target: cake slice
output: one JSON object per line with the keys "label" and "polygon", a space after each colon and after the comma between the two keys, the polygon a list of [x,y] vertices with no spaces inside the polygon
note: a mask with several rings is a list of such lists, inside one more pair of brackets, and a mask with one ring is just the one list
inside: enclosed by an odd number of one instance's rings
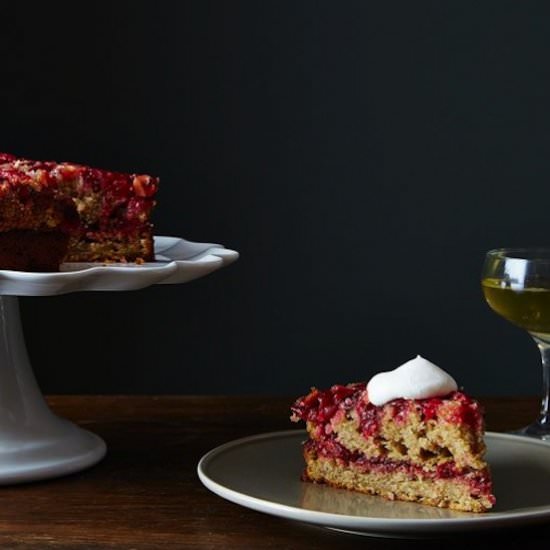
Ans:
{"label": "cake slice", "polygon": [[73,163],[22,159],[6,153],[0,153],[0,269],[10,269],[34,271],[56,271],[61,262],[141,262],[155,259],[152,226],[150,219],[158,186],[158,178],[142,174],[130,174],[100,169]]}
{"label": "cake slice", "polygon": [[470,512],[485,512],[495,503],[489,467],[485,460],[484,423],[481,407],[477,402],[456,388],[456,384],[449,375],[420,356],[393,371],[375,376],[370,382],[335,385],[326,390],[312,389],[310,393],[296,400],[291,408],[293,421],[305,421],[309,437],[303,449],[306,466],[303,476],[304,480],[395,499]]}

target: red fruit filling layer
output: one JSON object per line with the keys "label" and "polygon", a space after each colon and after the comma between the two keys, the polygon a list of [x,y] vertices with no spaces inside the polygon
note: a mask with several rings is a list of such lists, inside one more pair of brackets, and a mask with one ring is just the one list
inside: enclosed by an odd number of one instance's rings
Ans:
{"label": "red fruit filling layer", "polygon": [[494,505],[495,499],[491,493],[492,487],[489,469],[477,470],[466,468],[459,469],[454,462],[447,462],[438,466],[435,470],[425,470],[420,466],[404,461],[390,460],[384,457],[368,458],[358,452],[351,452],[333,439],[326,439],[322,441],[309,440],[304,444],[305,451],[327,459],[335,459],[344,467],[352,466],[360,472],[375,472],[379,474],[396,473],[404,473],[409,479],[426,480],[451,479],[468,485],[470,494],[475,497],[483,495],[488,497]]}

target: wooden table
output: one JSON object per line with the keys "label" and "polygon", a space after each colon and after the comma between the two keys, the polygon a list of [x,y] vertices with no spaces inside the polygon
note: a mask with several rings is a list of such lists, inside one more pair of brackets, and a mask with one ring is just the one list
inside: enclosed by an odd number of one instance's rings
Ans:
{"label": "wooden table", "polygon": [[[290,428],[287,411],[292,398],[226,397],[188,396],[174,397],[81,396],[55,396],[48,399],[53,410],[100,435],[108,444],[108,456],[95,467],[74,475],[49,481],[1,488],[0,521],[0,548],[56,548],[125,549],[208,548],[216,549],[243,548],[257,549],[304,548],[401,548],[404,541],[341,534],[256,512],[221,499],[203,487],[196,474],[196,465],[202,455],[217,445],[243,436]],[[514,428],[526,423],[536,415],[539,400],[523,398],[497,399],[481,399],[487,410],[487,429],[496,431]],[[497,540],[541,548],[550,544],[550,525],[445,540],[445,548],[462,548],[477,543],[491,545]],[[437,549],[441,547],[441,540],[406,541],[407,548]]]}

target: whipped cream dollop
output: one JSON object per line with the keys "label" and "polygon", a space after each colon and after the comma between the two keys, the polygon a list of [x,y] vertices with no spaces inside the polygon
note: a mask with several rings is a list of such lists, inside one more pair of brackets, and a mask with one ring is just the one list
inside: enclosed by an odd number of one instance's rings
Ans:
{"label": "whipped cream dollop", "polygon": [[456,382],[449,374],[436,365],[418,355],[415,359],[410,360],[393,370],[377,374],[368,382],[367,389],[369,401],[375,405],[380,406],[394,399],[400,398],[409,399],[421,399],[442,396],[458,389]]}

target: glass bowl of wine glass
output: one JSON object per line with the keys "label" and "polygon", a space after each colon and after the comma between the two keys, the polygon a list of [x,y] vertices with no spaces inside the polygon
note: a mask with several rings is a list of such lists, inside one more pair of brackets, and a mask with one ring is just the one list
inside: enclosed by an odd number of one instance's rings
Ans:
{"label": "glass bowl of wine glass", "polygon": [[543,393],[539,418],[531,424],[514,433],[516,433],[550,441],[550,247],[528,247],[526,248],[503,248],[491,250],[486,253],[482,274],[482,289],[488,305],[498,314],[508,321],[528,332],[538,346],[541,356],[543,378]]}

